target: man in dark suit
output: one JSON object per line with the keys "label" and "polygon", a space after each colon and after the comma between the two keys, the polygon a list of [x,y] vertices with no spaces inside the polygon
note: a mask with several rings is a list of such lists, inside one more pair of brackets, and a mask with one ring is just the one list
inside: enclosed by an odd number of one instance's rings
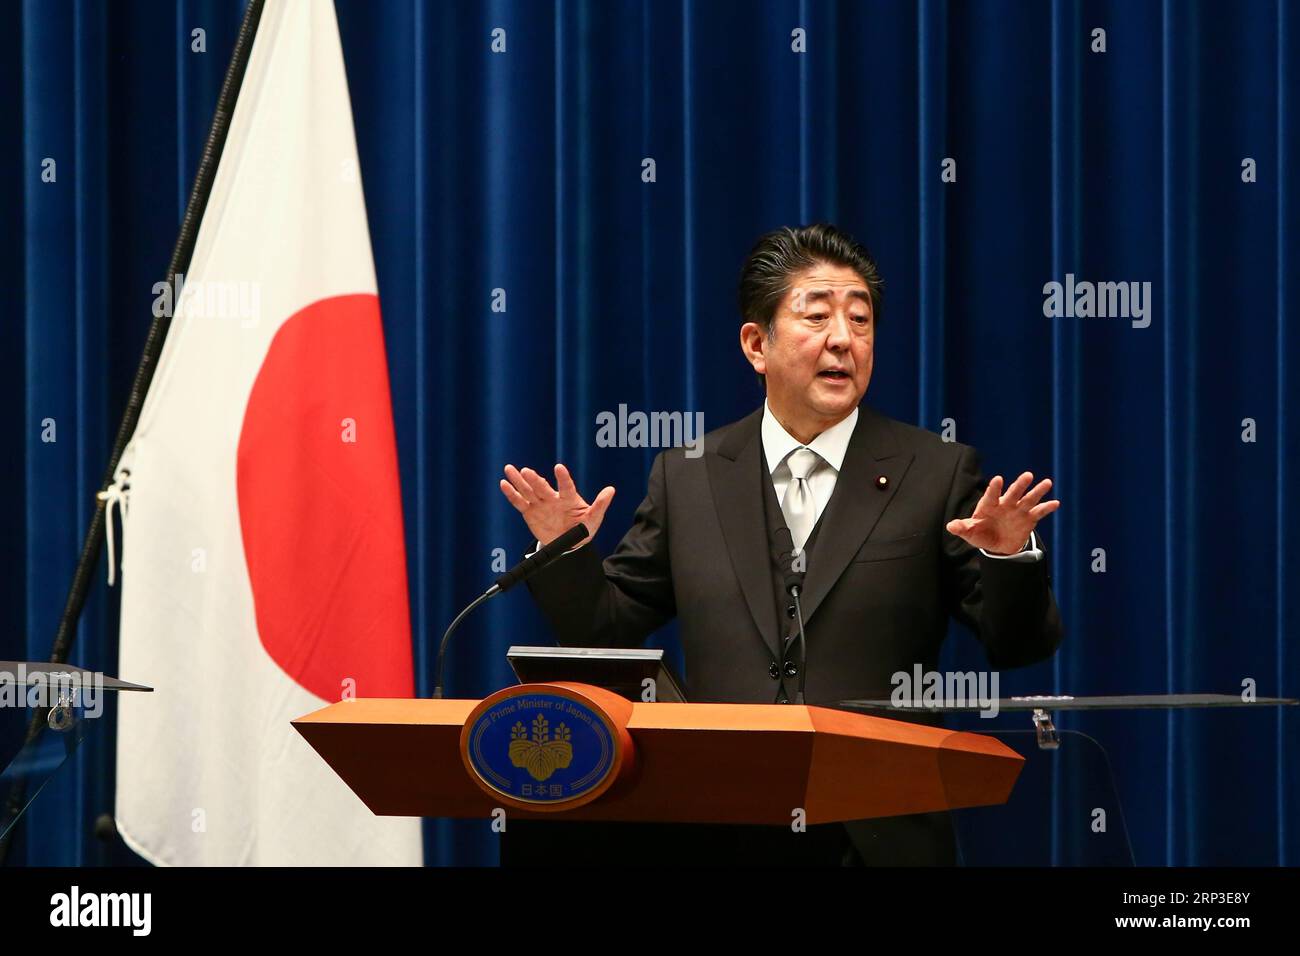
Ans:
{"label": "man in dark suit", "polygon": [[[758,241],[740,277],[741,349],[767,387],[763,409],[705,436],[701,458],[673,448],[657,456],[632,527],[605,561],[586,542],[534,577],[529,585],[563,645],[636,646],[674,615],[678,618],[690,701],[789,703],[803,678],[808,705],[891,696],[894,674],[936,670],[949,614],[968,626],[984,645],[992,669],[1011,668],[1046,659],[1061,643],[1061,624],[1051,589],[1044,543],[1033,527],[1061,503],[1041,500],[1052,483],[1026,472],[1005,488],[1000,475],[984,486],[976,450],[884,416],[861,402],[871,376],[881,281],[865,249],[832,225],[773,231]],[[598,831],[573,824],[510,824],[514,829],[559,835],[597,861],[596,845],[628,854],[639,836],[645,848],[705,861],[913,864],[954,863],[954,842],[948,814],[925,814],[816,827],[798,834],[785,827],[621,827],[607,824],[596,844],[580,838]],[[535,471],[507,466],[501,488],[539,541],[550,541],[580,520],[595,535],[615,490],[607,486],[589,503],[580,496],[565,466],[555,465],[555,487]],[[806,572],[802,603],[807,652],[803,676],[772,538],[787,526]]]}

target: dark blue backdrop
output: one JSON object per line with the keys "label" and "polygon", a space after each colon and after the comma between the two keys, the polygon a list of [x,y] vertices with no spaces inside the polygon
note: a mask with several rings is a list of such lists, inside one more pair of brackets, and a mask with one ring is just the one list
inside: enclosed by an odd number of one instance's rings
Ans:
{"label": "dark blue backdrop", "polygon": [[[1052,476],[1064,507],[1045,523],[1067,638],[1054,661],[1003,676],[1003,693],[1236,692],[1252,677],[1261,695],[1300,693],[1294,597],[1296,508],[1286,495],[1296,476],[1298,379],[1296,137],[1300,127],[1300,10],[1288,3],[1096,2],[437,2],[338,0],[385,322],[401,463],[418,671],[424,693],[443,624],[490,579],[493,548],[517,555],[528,536],[495,487],[502,464],[570,463],[582,489],[619,488],[599,543],[611,549],[641,497],[653,450],[596,448],[595,414],[616,409],[703,411],[709,429],[748,413],[762,398],[738,350],[735,278],[752,240],[774,226],[831,219],[872,247],[888,287],[868,403],[934,431],[953,418],[958,439],[984,451],[986,471]],[[88,2],[7,2],[0,40],[0,282],[7,296],[0,378],[14,457],[0,518],[5,561],[0,659],[46,656],[165,267],[242,11],[239,0]],[[1064,718],[1110,745],[1140,864],[1292,863],[1300,849],[1295,712]],[[93,839],[89,822],[112,807],[112,722],[36,805],[11,863],[75,864],[124,859],[126,852]],[[451,694],[478,697],[507,681],[506,645],[549,640],[539,615],[521,593],[495,602],[466,625],[449,657]],[[1155,306],[1148,329],[1121,319],[1043,317],[1043,283],[1069,274],[1093,281],[1151,281]],[[116,601],[101,572],[71,659],[116,672]],[[427,825],[429,862],[495,862],[494,839],[479,822]],[[983,664],[975,641],[956,630],[944,663],[963,670]],[[1077,830],[1081,811],[1062,787],[1052,826]],[[41,182],[43,158],[57,160],[57,182]],[[957,182],[941,182],[943,158],[956,159]],[[202,27],[208,52],[191,52],[191,30]],[[1258,182],[1242,182],[1243,158],[1256,160]],[[490,52],[495,27],[506,30],[506,53]],[[796,27],[806,30],[807,53],[790,49]],[[495,288],[506,289],[507,312],[490,309]],[[41,441],[44,419],[56,420],[57,442]],[[1106,29],[1106,52],[1091,52],[1096,27]],[[655,159],[657,181],[642,182],[645,157]],[[1241,440],[1245,418],[1256,422],[1256,441]]]}

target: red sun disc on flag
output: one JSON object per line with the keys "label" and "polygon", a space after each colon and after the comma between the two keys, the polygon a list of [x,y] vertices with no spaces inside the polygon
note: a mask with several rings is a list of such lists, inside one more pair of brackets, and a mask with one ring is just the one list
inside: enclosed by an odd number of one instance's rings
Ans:
{"label": "red sun disc on flag", "polygon": [[239,439],[237,469],[239,515],[260,640],[270,657],[297,683],[326,701],[340,700],[350,688],[356,697],[409,697],[414,693],[399,479],[379,303],[375,295],[349,295],[318,300],[290,317],[276,333],[251,391]]}

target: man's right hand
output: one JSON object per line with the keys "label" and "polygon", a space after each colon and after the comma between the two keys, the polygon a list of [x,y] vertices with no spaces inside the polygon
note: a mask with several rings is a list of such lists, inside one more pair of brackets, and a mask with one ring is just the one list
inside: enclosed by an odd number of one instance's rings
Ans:
{"label": "man's right hand", "polygon": [[544,545],[552,541],[579,522],[585,525],[590,535],[575,547],[583,546],[594,537],[615,494],[614,486],[604,487],[589,505],[580,495],[566,467],[558,462],[554,468],[556,488],[530,467],[519,470],[509,463],[504,470],[506,477],[500,483],[501,490],[509,502],[522,514],[529,529],[536,539]]}

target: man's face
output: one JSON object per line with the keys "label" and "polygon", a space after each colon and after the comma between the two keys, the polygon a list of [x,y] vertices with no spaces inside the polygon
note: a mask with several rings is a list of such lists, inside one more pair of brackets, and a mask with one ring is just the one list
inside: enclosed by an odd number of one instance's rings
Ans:
{"label": "man's face", "polygon": [[868,387],[873,367],[874,317],[869,292],[861,277],[850,267],[820,263],[793,278],[791,287],[776,308],[772,334],[751,333],[746,351],[755,370],[765,375],[769,403],[778,417],[789,418],[789,422],[818,431],[843,419],[859,404]]}

